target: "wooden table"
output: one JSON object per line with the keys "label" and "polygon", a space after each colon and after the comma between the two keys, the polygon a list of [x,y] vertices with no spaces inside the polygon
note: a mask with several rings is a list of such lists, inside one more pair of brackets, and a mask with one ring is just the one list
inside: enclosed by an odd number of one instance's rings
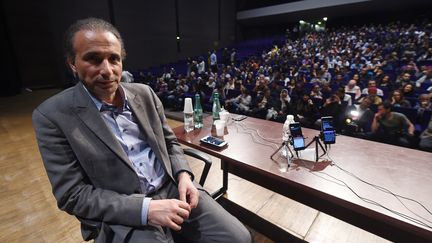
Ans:
{"label": "wooden table", "polygon": [[[360,181],[358,178],[391,191],[392,193],[416,200],[432,212],[432,154],[424,152],[355,138],[337,135],[336,142],[329,151],[326,162],[322,157],[316,164],[313,157],[315,146],[302,152],[299,159],[295,160],[288,169],[284,170],[288,161],[278,154],[271,160],[270,156],[281,145],[282,124],[248,117],[241,122],[229,121],[223,139],[228,142],[228,146],[220,150],[200,144],[200,138],[210,134],[215,135],[210,116],[204,120],[204,127],[186,134],[181,126],[173,129],[180,143],[200,150],[221,159],[223,172],[223,186],[216,194],[222,194],[228,189],[228,172],[309,206],[392,241],[408,241],[413,242],[432,241],[432,215],[415,202],[392,195]],[[307,144],[320,131],[303,128],[303,133]],[[412,221],[389,210],[407,215],[415,220],[425,222],[427,226]],[[282,232],[276,226],[276,232]],[[329,162],[329,157],[333,162]]]}

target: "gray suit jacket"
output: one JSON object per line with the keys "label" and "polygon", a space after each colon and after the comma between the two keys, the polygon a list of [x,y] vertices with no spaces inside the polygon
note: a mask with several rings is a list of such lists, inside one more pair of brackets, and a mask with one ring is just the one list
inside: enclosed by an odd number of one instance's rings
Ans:
{"label": "gray suit jacket", "polygon": [[[41,155],[59,208],[78,217],[118,225],[137,227],[141,226],[141,209],[144,196],[141,192],[137,175],[123,149],[101,117],[99,112],[81,83],[50,98],[40,105],[33,113],[33,122]],[[184,157],[183,152],[172,131],[167,124],[162,104],[153,91],[146,85],[121,83],[133,111],[138,120],[141,131],[169,176],[175,183],[177,174],[182,171],[187,171],[192,174]]]}

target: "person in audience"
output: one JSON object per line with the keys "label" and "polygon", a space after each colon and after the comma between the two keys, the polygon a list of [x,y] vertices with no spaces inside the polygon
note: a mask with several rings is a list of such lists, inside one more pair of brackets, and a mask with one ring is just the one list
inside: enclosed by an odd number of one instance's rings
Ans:
{"label": "person in audience", "polygon": [[308,94],[304,94],[301,99],[299,99],[296,105],[295,113],[296,113],[298,119],[302,126],[311,127],[312,127],[316,120],[316,116],[318,112],[318,111],[317,107],[316,107]]}
{"label": "person in audience", "polygon": [[419,144],[419,148],[426,151],[432,152],[432,117],[431,120],[429,122],[427,129],[426,129],[421,133],[420,138]]}
{"label": "person in audience", "polygon": [[345,87],[345,93],[350,93],[355,94],[355,100],[358,100],[361,96],[361,91],[359,86],[357,86],[356,80],[353,79],[348,82],[348,83]]}
{"label": "person in audience", "polygon": [[339,97],[340,101],[345,103],[347,107],[349,107],[353,105],[352,99],[351,96],[345,93],[345,89],[342,87],[340,88],[336,91],[336,95]]}
{"label": "person in audience", "polygon": [[386,142],[387,143],[395,144],[403,146],[410,146],[410,140],[414,135],[414,126],[405,115],[400,113],[391,111],[392,107],[390,102],[387,101],[378,105],[378,110],[374,117],[371,127],[371,129],[374,134],[374,136],[377,140]]}
{"label": "person in audience", "polygon": [[[324,83],[322,86],[321,90],[320,90],[322,94],[322,98],[325,99],[329,98],[333,93],[334,95],[334,92],[332,88],[330,87],[330,83]],[[340,87],[343,89],[344,89],[344,87]]]}
{"label": "person in audience", "polygon": [[356,103],[354,110],[350,110],[349,116],[348,116],[351,120],[351,122],[347,125],[351,127],[350,131],[354,132],[355,135],[361,137],[366,138],[371,130],[371,126],[374,116],[374,112],[369,108],[372,102],[370,99],[363,99],[361,103],[358,106]]}
{"label": "person in audience", "polygon": [[317,84],[315,85],[314,85],[310,93],[310,97],[313,98],[318,99],[322,99],[323,97],[321,96],[323,96],[320,90],[320,86]]}
{"label": "person in audience", "polygon": [[122,62],[126,54],[121,36],[117,29],[109,23],[100,19],[90,18],[78,21],[71,26],[66,34],[67,39],[66,48],[67,64],[80,80],[78,84],[48,99],[35,109],[32,117],[40,152],[59,208],[77,217],[82,223],[82,234],[85,240],[95,239],[95,242],[174,242],[174,238],[180,236],[188,242],[251,242],[251,235],[241,223],[227,212],[202,189],[193,183],[194,177],[175,135],[167,123],[162,104],[149,86],[136,83],[120,83],[122,68]]}
{"label": "person in audience", "polygon": [[239,114],[243,114],[247,113],[250,109],[251,101],[252,103],[252,98],[250,94],[249,95],[249,90],[245,88],[242,86],[240,90],[241,90],[241,94],[235,98],[230,99],[225,101],[225,108],[231,112],[237,113]]}
{"label": "person in audience", "polygon": [[[423,85],[427,85],[427,87],[432,86],[432,67],[425,67],[423,71],[421,76],[419,77],[415,83],[416,87],[419,88]],[[430,49],[432,49],[431,47]]]}
{"label": "person in audience", "polygon": [[237,53],[235,48],[232,48],[230,56],[231,65],[235,66],[237,62]]}
{"label": "person in audience", "polygon": [[[326,99],[324,103],[320,112],[321,116],[321,117],[328,116],[332,116],[335,129],[338,131],[341,129],[341,122],[345,119],[346,115],[346,105],[345,107],[343,106],[340,98],[341,94],[337,95],[338,94],[333,94],[332,96]],[[315,122],[315,127],[318,128],[321,126],[321,119],[318,119],[316,123]]]}
{"label": "person in audience", "polygon": [[210,56],[210,68],[211,72],[216,73],[217,73],[218,69],[217,64],[217,59],[216,52],[214,49]]}
{"label": "person in audience", "polygon": [[177,85],[175,90],[167,96],[167,101],[174,109],[175,110],[181,110],[183,107],[183,101],[185,93],[188,92],[189,88],[189,87],[186,83],[186,79],[182,78],[183,79],[180,79],[178,84]]}
{"label": "person in audience", "polygon": [[369,88],[374,87],[376,90],[376,95],[381,96],[379,97],[383,97],[384,94],[382,90],[378,88],[377,87],[376,81],[374,80],[369,80],[368,83],[368,87],[363,89],[362,91],[362,95],[368,95]]}
{"label": "person in audience", "polygon": [[368,90],[369,95],[365,96],[364,96],[360,99],[359,99],[358,103],[360,103],[365,99],[370,99],[372,101],[372,105],[378,106],[381,102],[382,104],[382,99],[377,95],[377,91],[376,87],[370,87]]}
{"label": "person in audience", "polygon": [[384,93],[384,89],[389,90],[387,91],[393,90],[393,85],[392,83],[389,75],[384,75],[382,79],[380,80],[379,85],[378,87],[383,90]]}
{"label": "person in audience", "polygon": [[209,89],[214,90],[216,86],[216,83],[213,76],[211,76],[208,78],[208,82],[207,80],[206,85]]}
{"label": "person in audience", "polygon": [[270,96],[270,90],[266,89],[265,93],[262,91],[258,91],[256,97],[253,102],[251,106],[251,108],[248,113],[248,115],[255,117],[264,119],[267,113],[268,105],[268,100]]}
{"label": "person in audience", "polygon": [[405,99],[404,98],[402,93],[400,90],[396,90],[394,91],[393,91],[389,99],[390,102],[393,107],[398,107],[411,108],[411,106],[410,102]]}
{"label": "person in audience", "polygon": [[264,74],[260,74],[258,77],[255,85],[256,85],[253,90],[254,93],[258,93],[259,91],[263,92],[263,95],[268,89],[269,91],[269,88],[265,78]]}
{"label": "person in audience", "polygon": [[158,78],[158,81],[155,88],[155,91],[158,97],[163,101],[165,100],[168,95],[168,85],[164,80],[163,78]]}
{"label": "person in audience", "polygon": [[397,80],[396,78],[396,83],[395,81],[397,87],[401,87],[406,85],[407,84],[411,84],[412,82],[411,78],[411,74],[409,72],[405,72],[401,74]]}
{"label": "person in audience", "polygon": [[200,57],[200,61],[197,65],[197,72],[199,75],[203,75],[204,74],[206,69],[205,68],[205,62],[203,57]]}
{"label": "person in audience", "polygon": [[409,83],[405,84],[402,88],[402,92],[404,97],[415,98],[417,96],[415,92],[413,84]]}
{"label": "person in audience", "polygon": [[225,97],[228,93],[228,90],[234,90],[236,88],[235,85],[234,78],[232,78],[230,74],[226,74],[225,76],[225,80],[226,82],[224,88]]}
{"label": "person in audience", "polygon": [[122,70],[121,81],[121,82],[132,83],[134,82],[134,76],[129,71],[125,70],[123,72]]}
{"label": "person in audience", "polygon": [[419,111],[428,111],[432,110],[432,104],[431,99],[432,95],[430,94],[421,94],[419,97],[419,101],[414,108],[418,110]]}
{"label": "person in audience", "polygon": [[432,61],[432,47],[430,47],[425,51],[424,52],[422,55],[421,54],[417,60],[417,61],[421,62],[419,61]]}
{"label": "person in audience", "polygon": [[291,100],[287,89],[282,89],[280,92],[279,99],[278,99],[274,101],[274,105],[272,107],[274,112],[270,118],[272,120],[279,122],[285,122],[286,116],[289,114],[293,115],[296,113],[295,112],[294,108],[290,102]]}

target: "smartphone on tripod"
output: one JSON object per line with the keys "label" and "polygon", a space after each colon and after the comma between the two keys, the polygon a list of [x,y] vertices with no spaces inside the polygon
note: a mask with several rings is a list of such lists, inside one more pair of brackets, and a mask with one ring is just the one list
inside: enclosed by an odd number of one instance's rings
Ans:
{"label": "smartphone on tripod", "polygon": [[292,144],[295,151],[303,150],[305,147],[305,140],[303,136],[300,124],[301,123],[295,122],[289,125],[290,132],[292,137]]}
{"label": "smartphone on tripod", "polygon": [[335,144],[335,136],[336,138],[335,130],[333,124],[333,118],[332,116],[328,116],[326,117],[322,117],[321,120],[321,126],[322,140],[324,144]]}

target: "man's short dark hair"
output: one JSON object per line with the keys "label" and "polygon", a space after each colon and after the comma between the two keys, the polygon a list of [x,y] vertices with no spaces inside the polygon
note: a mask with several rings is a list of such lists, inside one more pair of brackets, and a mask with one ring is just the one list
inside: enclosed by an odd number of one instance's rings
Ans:
{"label": "man's short dark hair", "polygon": [[377,105],[379,106],[383,106],[383,108],[387,110],[390,109],[391,111],[392,105],[390,101],[385,101]]}
{"label": "man's short dark hair", "polygon": [[71,25],[68,29],[65,34],[65,53],[66,59],[74,60],[76,54],[74,48],[74,38],[76,33],[83,30],[111,32],[119,41],[121,45],[121,53],[122,59],[125,59],[126,53],[123,40],[118,30],[110,23],[102,19],[94,18],[88,18],[82,19],[77,21]]}

